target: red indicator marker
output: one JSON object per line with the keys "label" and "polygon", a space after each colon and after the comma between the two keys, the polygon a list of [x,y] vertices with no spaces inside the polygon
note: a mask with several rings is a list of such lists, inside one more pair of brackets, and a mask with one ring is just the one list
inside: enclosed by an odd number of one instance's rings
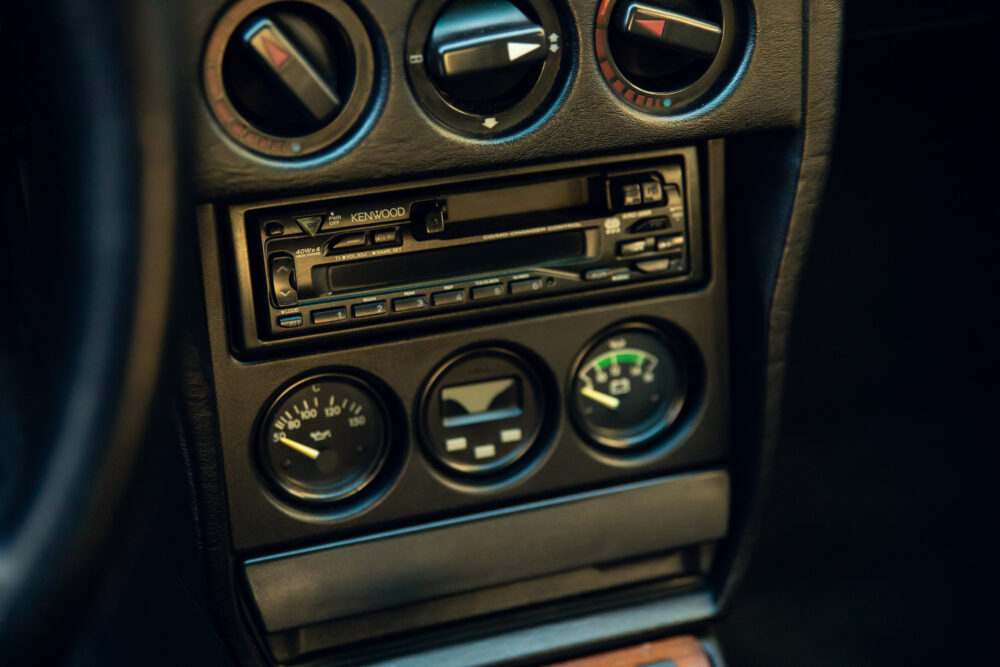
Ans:
{"label": "red indicator marker", "polygon": [[605,56],[604,29],[597,29],[595,35],[595,43],[598,60],[600,61],[604,60]]}
{"label": "red indicator marker", "polygon": [[658,37],[662,37],[665,25],[665,20],[661,19],[656,20],[652,19],[637,19],[636,21],[639,25]]}
{"label": "red indicator marker", "polygon": [[269,57],[276,67],[280,67],[288,60],[289,56],[284,50],[265,37],[261,38]]}
{"label": "red indicator marker", "polygon": [[608,11],[610,3],[609,0],[602,0],[598,13],[598,25],[604,25],[608,15]]}

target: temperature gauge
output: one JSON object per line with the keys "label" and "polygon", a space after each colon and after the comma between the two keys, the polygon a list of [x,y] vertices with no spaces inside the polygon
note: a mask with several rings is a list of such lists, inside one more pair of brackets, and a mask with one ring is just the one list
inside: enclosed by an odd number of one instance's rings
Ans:
{"label": "temperature gauge", "polygon": [[601,445],[620,449],[639,447],[663,433],[677,418],[683,405],[686,386],[685,372],[674,347],[660,331],[644,324],[626,325],[603,338],[586,351],[574,374],[571,403],[573,413],[578,425],[588,438]]}
{"label": "temperature gauge", "polygon": [[305,379],[286,389],[267,411],[260,431],[259,456],[263,475],[281,491],[299,501],[326,503],[342,499],[361,490],[374,478],[385,462],[388,448],[388,430],[384,405],[375,392],[359,379],[343,375],[330,374]]}

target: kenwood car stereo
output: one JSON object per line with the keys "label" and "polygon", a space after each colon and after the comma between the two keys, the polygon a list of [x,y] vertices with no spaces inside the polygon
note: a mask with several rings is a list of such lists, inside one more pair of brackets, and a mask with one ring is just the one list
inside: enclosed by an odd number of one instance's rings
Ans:
{"label": "kenwood car stereo", "polygon": [[256,337],[248,334],[242,347],[391,323],[412,323],[464,311],[502,305],[526,306],[547,299],[657,281],[685,284],[701,278],[700,209],[697,205],[695,153],[692,149],[651,162],[560,172],[544,172],[470,183],[450,182],[435,186],[235,207],[231,211],[240,262],[251,273],[242,303],[244,316],[255,328]]}

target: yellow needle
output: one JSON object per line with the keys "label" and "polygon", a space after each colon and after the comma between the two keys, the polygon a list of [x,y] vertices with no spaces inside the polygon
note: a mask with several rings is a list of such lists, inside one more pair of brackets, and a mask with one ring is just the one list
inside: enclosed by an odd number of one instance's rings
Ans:
{"label": "yellow needle", "polygon": [[279,442],[314,460],[318,458],[320,454],[320,451],[316,449],[300,443],[283,436],[279,438]]}
{"label": "yellow needle", "polygon": [[598,391],[589,386],[584,386],[581,390],[582,395],[595,401],[611,409],[617,409],[620,405],[620,399],[615,397]]}

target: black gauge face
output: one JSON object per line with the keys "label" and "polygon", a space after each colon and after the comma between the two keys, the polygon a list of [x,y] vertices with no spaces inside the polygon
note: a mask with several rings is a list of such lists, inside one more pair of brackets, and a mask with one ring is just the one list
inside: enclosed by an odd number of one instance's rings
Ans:
{"label": "black gauge face", "polygon": [[685,384],[684,370],[673,348],[664,336],[652,328],[636,325],[613,332],[589,349],[579,364],[573,378],[572,399],[573,412],[582,431],[597,444],[617,448],[640,447],[666,430],[678,416],[683,403]]}
{"label": "black gauge face", "polygon": [[388,445],[386,414],[382,403],[373,391],[360,381],[347,376],[323,375],[300,381],[285,391],[268,411],[262,426],[259,446],[262,469],[266,477],[279,489],[297,500],[318,503],[332,502],[354,494],[368,484],[385,462]]}
{"label": "black gauge face", "polygon": [[453,472],[468,475],[490,474],[508,468],[522,458],[538,437],[544,418],[544,400],[536,376],[524,360],[507,351],[490,349],[463,355],[446,363],[431,384],[425,397],[421,411],[423,436],[427,450],[433,460]]}

